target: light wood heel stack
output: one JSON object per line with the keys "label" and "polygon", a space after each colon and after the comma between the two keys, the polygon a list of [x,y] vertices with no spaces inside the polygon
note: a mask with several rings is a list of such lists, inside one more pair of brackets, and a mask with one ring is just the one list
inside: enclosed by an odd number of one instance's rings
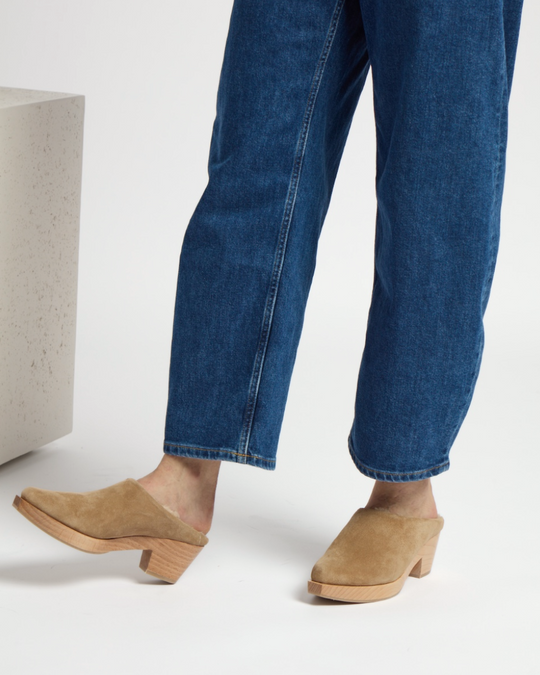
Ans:
{"label": "light wood heel stack", "polygon": [[202,547],[192,545],[182,542],[161,539],[154,539],[152,549],[144,550],[140,561],[140,568],[148,574],[170,583],[175,583],[199,553]]}
{"label": "light wood heel stack", "polygon": [[422,549],[420,553],[421,557],[409,573],[409,576],[420,578],[425,576],[430,573],[435,555],[436,550],[439,537],[439,534],[427,542]]}

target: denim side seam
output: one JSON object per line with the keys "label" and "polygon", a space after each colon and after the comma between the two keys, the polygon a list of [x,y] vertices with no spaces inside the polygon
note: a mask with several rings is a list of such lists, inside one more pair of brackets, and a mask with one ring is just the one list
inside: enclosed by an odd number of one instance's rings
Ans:
{"label": "denim side seam", "polygon": [[308,97],[296,150],[278,241],[269,288],[264,311],[261,332],[248,393],[247,404],[239,444],[238,462],[248,463],[248,459],[253,456],[249,451],[249,444],[259,390],[272,323],[286,250],[291,221],[293,216],[307,142],[315,104],[325,68],[334,39],[339,19],[345,0],[337,0],[320,57],[316,67]]}
{"label": "denim side seam", "polygon": [[222,460],[251,465],[260,468],[271,470],[275,470],[275,459],[269,459],[255,455],[245,455],[228,448],[206,448],[195,446],[190,446],[167,442],[164,442],[164,452],[169,455],[221,461]]}
{"label": "denim side seam", "polygon": [[[505,60],[501,67],[501,78],[502,84],[501,99],[499,109],[497,156],[494,183],[494,197],[490,216],[492,223],[494,218],[499,218],[502,195],[502,183],[504,175],[503,159],[505,143],[507,135],[507,123],[506,119],[508,106],[509,87]],[[446,452],[449,453],[469,409],[480,370],[485,340],[483,329],[479,341],[475,359],[475,366],[470,377],[470,386],[456,424],[450,438]],[[488,273],[485,281],[481,299],[482,320],[486,310],[495,271],[497,255],[500,224],[497,228],[493,227],[489,243],[489,250]]]}
{"label": "denim side seam", "polygon": [[449,469],[450,465],[449,461],[431,468],[405,473],[380,471],[369,467],[360,462],[354,450],[351,437],[349,435],[348,442],[348,446],[350,455],[357,469],[363,474],[376,480],[387,482],[411,482],[433,477]]}

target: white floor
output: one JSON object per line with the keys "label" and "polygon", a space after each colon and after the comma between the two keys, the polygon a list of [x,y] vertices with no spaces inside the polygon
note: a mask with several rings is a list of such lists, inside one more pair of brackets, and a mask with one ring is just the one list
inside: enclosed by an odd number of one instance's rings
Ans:
{"label": "white floor", "polygon": [[[139,553],[130,552],[93,556],[70,549],[33,527],[10,506],[14,496],[28,485],[60,490],[87,491],[148,473],[160,459],[165,402],[173,281],[171,270],[161,279],[158,255],[152,274],[140,277],[128,259],[115,281],[112,260],[107,282],[102,281],[92,247],[84,246],[79,308],[74,434],[0,467],[0,668],[11,675],[138,674],[178,672],[191,674],[362,673],[369,675],[539,674],[540,530],[538,525],[540,458],[540,384],[537,221],[533,210],[508,220],[487,320],[487,346],[472,408],[451,452],[452,469],[433,480],[439,510],[446,520],[432,573],[422,580],[409,579],[400,595],[389,601],[364,605],[337,604],[310,597],[305,590],[312,565],[371,491],[372,481],[358,474],[346,451],[370,285],[371,234],[363,233],[363,245],[331,214],[322,246],[287,406],[275,473],[225,463],[218,488],[217,511],[208,546],[177,584],[169,587],[139,571]],[[516,171],[507,202],[510,215],[518,213],[521,191]],[[156,311],[154,298],[166,296],[163,307]],[[338,200],[350,186],[342,180]]]}
{"label": "white floor", "polygon": [[[5,84],[40,88],[49,73],[73,72],[73,80],[54,80],[46,88],[88,93],[78,318],[74,433],[0,467],[0,672],[12,675],[278,674],[447,675],[539,675],[540,445],[540,350],[538,199],[538,10],[530,3],[514,88],[502,244],[487,320],[487,342],[482,370],[471,410],[451,452],[451,470],[433,480],[438,509],[446,519],[432,573],[423,579],[409,579],[400,595],[390,601],[361,605],[338,604],[310,597],[306,588],[312,565],[370,492],[372,481],[358,474],[346,451],[372,276],[374,210],[372,165],[375,155],[368,118],[360,110],[344,160],[325,227],[281,438],[276,472],[225,463],[220,477],[216,514],[209,545],[174,587],[150,578],[139,569],[139,552],[122,552],[90,557],[44,535],[10,507],[15,495],[28,485],[60,490],[87,491],[148,473],[160,461],[174,287],[181,231],[203,186],[206,146],[214,103],[214,84],[196,98],[188,81],[169,87],[181,59],[159,57],[157,65],[172,63],[162,83],[190,103],[170,107],[144,91],[158,75],[134,74],[133,67],[161,50],[161,39],[141,52],[138,30],[125,31],[125,15],[104,17],[92,4],[63,3],[49,19],[59,26],[49,41],[58,51],[58,65],[41,59],[44,41],[25,41],[28,11],[11,1],[10,12],[22,13],[19,23],[10,18],[0,49],[14,46],[0,62]],[[186,53],[197,66],[195,81],[205,82],[206,24],[227,3],[213,2]],[[70,58],[73,29],[84,29],[88,21],[96,23],[74,60]],[[193,24],[183,21],[184,36],[168,43],[183,50]],[[195,3],[161,3],[187,12]],[[204,133],[192,130],[205,110]],[[140,104],[155,98],[161,107],[142,108]],[[124,6],[132,21],[132,3],[114,3]],[[190,53],[201,42],[201,59]],[[12,74],[23,63],[20,77]]]}
{"label": "white floor", "polygon": [[328,395],[329,372],[325,380],[326,402],[303,349],[299,355],[284,426],[277,471],[271,472],[225,464],[220,479],[217,513],[208,546],[176,585],[169,586],[147,576],[138,569],[139,552],[121,552],[94,557],[66,547],[33,527],[9,506],[15,494],[27,485],[85,491],[148,472],[160,452],[148,453],[144,433],[140,442],[102,442],[107,435],[114,437],[114,421],[94,425],[91,419],[79,419],[80,432],[0,467],[0,629],[2,672],[13,674],[42,673],[124,673],[175,672],[204,673],[423,673],[540,673],[538,606],[540,600],[538,502],[538,429],[534,412],[539,405],[538,356],[532,348],[511,356],[496,353],[496,344],[486,355],[475,401],[453,451],[451,470],[433,480],[440,512],[447,519],[432,573],[423,579],[409,579],[400,595],[389,601],[363,605],[340,604],[309,597],[305,587],[312,565],[370,490],[371,481],[357,475],[343,443],[331,442],[331,435],[344,439],[347,417]]}

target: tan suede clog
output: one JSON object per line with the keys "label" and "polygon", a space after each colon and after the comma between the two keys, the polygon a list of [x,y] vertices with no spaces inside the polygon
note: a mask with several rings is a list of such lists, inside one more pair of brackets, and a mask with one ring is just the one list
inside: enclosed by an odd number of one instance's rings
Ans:
{"label": "tan suede clog", "polygon": [[433,519],[404,517],[385,510],[361,508],[354,514],[349,522],[315,565],[308,586],[308,591],[315,595],[345,602],[369,602],[390,598],[400,592],[408,576],[420,578],[428,574],[431,570],[439,535],[445,522],[441,516]]}
{"label": "tan suede clog", "polygon": [[129,478],[107,488],[83,493],[57,492],[30,487],[23,490],[20,497],[16,495],[13,505],[20,513],[43,531],[62,542],[82,551],[99,554],[111,551],[137,549],[143,551],[140,563],[141,569],[148,574],[174,584],[208,541],[207,537],[184,522],[154,499],[136,480]]}

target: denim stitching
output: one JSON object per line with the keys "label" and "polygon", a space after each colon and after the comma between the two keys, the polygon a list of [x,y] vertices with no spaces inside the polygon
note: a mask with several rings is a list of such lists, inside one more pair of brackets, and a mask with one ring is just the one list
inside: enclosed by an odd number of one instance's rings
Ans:
{"label": "denim stitching", "polygon": [[408,472],[402,472],[382,471],[369,467],[361,462],[356,455],[353,446],[351,438],[349,436],[348,443],[349,451],[352,459],[357,468],[371,477],[380,476],[388,476],[411,477],[423,474],[431,473],[449,466],[449,460],[443,463],[433,467],[416,471]]}
{"label": "denim stitching", "polygon": [[[303,118],[302,126],[293,163],[293,167],[287,195],[282,223],[280,229],[278,244],[275,255],[272,275],[264,312],[261,333],[248,393],[248,400],[239,445],[239,449],[247,452],[254,418],[255,409],[270,332],[284,260],[289,231],[294,209],[312,116],[317,96],[328,57],[335,35],[340,14],[345,0],[337,0],[323,48],[316,67]],[[249,457],[253,455],[236,453],[244,457]]]}
{"label": "denim stitching", "polygon": [[191,446],[166,442],[165,441],[164,446],[174,448],[182,448],[188,450],[211,452],[220,452],[242,457],[248,457],[271,463],[275,463],[275,460],[262,457],[255,455],[248,455],[237,452],[229,449],[213,448],[209,448],[198,446]]}

